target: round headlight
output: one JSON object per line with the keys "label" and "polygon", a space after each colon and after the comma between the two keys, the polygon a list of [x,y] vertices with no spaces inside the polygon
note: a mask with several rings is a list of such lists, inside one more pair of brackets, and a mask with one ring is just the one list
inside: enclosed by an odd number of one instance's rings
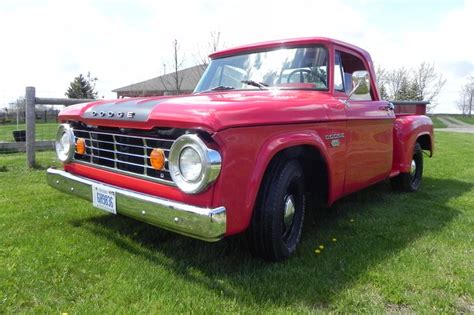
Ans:
{"label": "round headlight", "polygon": [[179,161],[179,165],[180,171],[185,180],[190,181],[196,181],[202,173],[202,162],[201,158],[196,150],[191,147],[185,147],[181,152]]}
{"label": "round headlight", "polygon": [[220,154],[216,151],[208,148],[204,142],[196,134],[188,134],[180,137],[174,142],[170,150],[169,159],[169,168],[172,179],[181,190],[187,193],[194,194],[202,191],[215,181],[220,172],[221,164],[221,159]]}
{"label": "round headlight", "polygon": [[74,155],[75,149],[74,135],[72,130],[69,124],[61,124],[58,129],[55,144],[56,151],[58,159],[63,162],[66,163],[71,161]]}

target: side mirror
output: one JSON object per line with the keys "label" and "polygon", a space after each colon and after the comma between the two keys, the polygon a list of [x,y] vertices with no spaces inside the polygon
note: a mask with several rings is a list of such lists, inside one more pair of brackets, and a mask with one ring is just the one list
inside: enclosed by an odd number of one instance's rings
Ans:
{"label": "side mirror", "polygon": [[354,95],[365,95],[370,93],[370,76],[368,72],[366,71],[355,71],[352,75],[352,84],[353,88],[349,94],[349,99]]}

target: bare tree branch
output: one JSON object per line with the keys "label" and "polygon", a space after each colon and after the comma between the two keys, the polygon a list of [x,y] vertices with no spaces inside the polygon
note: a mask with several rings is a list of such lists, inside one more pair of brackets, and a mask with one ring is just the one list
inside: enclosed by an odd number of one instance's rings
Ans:
{"label": "bare tree branch", "polygon": [[472,74],[468,79],[468,81],[463,87],[460,94],[460,100],[459,100],[457,105],[460,110],[461,110],[463,115],[466,116],[472,117],[472,112],[474,105],[474,77]]}
{"label": "bare tree branch", "polygon": [[429,63],[424,62],[419,65],[417,69],[413,70],[413,83],[417,86],[418,90],[417,93],[420,99],[430,101],[431,103],[430,110],[437,106],[436,99],[442,89],[446,83],[446,79],[443,78],[442,74],[437,72],[434,65]]}
{"label": "bare tree branch", "polygon": [[400,89],[401,89],[403,83],[407,80],[408,80],[409,74],[407,70],[403,67],[391,71],[387,73],[386,77],[390,98],[395,99],[397,99],[400,93]]}

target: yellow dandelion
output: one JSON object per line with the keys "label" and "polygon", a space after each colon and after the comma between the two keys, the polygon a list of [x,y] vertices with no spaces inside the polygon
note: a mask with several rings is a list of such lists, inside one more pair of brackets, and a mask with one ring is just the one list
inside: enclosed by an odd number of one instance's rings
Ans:
{"label": "yellow dandelion", "polygon": [[320,249],[324,249],[324,245],[320,245],[319,247]]}
{"label": "yellow dandelion", "polygon": [[318,249],[316,249],[315,252],[316,254],[320,254],[321,251]]}
{"label": "yellow dandelion", "polygon": [[332,241],[335,242],[338,240],[336,238],[332,238]]}

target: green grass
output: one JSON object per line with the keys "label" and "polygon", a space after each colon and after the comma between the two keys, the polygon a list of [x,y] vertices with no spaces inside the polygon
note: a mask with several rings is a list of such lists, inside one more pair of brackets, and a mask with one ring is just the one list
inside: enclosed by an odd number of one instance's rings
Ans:
{"label": "green grass", "polygon": [[434,115],[430,115],[429,117],[430,117],[433,123],[433,127],[436,128],[445,128],[447,127],[442,121],[438,119],[438,117]]}
{"label": "green grass", "polygon": [[[435,158],[426,158],[423,187],[420,192],[412,194],[393,193],[387,181],[345,198],[319,216],[308,212],[301,244],[295,256],[286,262],[271,264],[252,258],[242,246],[242,238],[234,238],[214,243],[206,243],[184,237],[120,216],[108,215],[93,208],[89,202],[68,196],[49,188],[45,183],[44,169],[24,170],[24,156],[19,154],[0,155],[0,313],[186,313],[193,312],[206,314],[235,313],[266,313],[361,312],[472,313],[474,309],[473,290],[474,223],[474,136],[465,134],[437,133]],[[52,152],[42,152],[37,154],[45,167],[52,162]],[[320,244],[325,246],[320,255],[314,251]]]}
{"label": "green grass", "polygon": [[470,124],[474,125],[474,116],[470,117],[459,115],[451,115],[448,117],[452,117],[456,119],[464,122]]}
{"label": "green grass", "polygon": [[[56,123],[36,123],[36,141],[43,140],[54,140],[57,132],[58,124]],[[25,130],[25,124],[19,124],[18,129],[16,124],[12,124],[8,125],[0,125],[0,141],[13,142],[14,140],[12,132],[16,130]]]}

